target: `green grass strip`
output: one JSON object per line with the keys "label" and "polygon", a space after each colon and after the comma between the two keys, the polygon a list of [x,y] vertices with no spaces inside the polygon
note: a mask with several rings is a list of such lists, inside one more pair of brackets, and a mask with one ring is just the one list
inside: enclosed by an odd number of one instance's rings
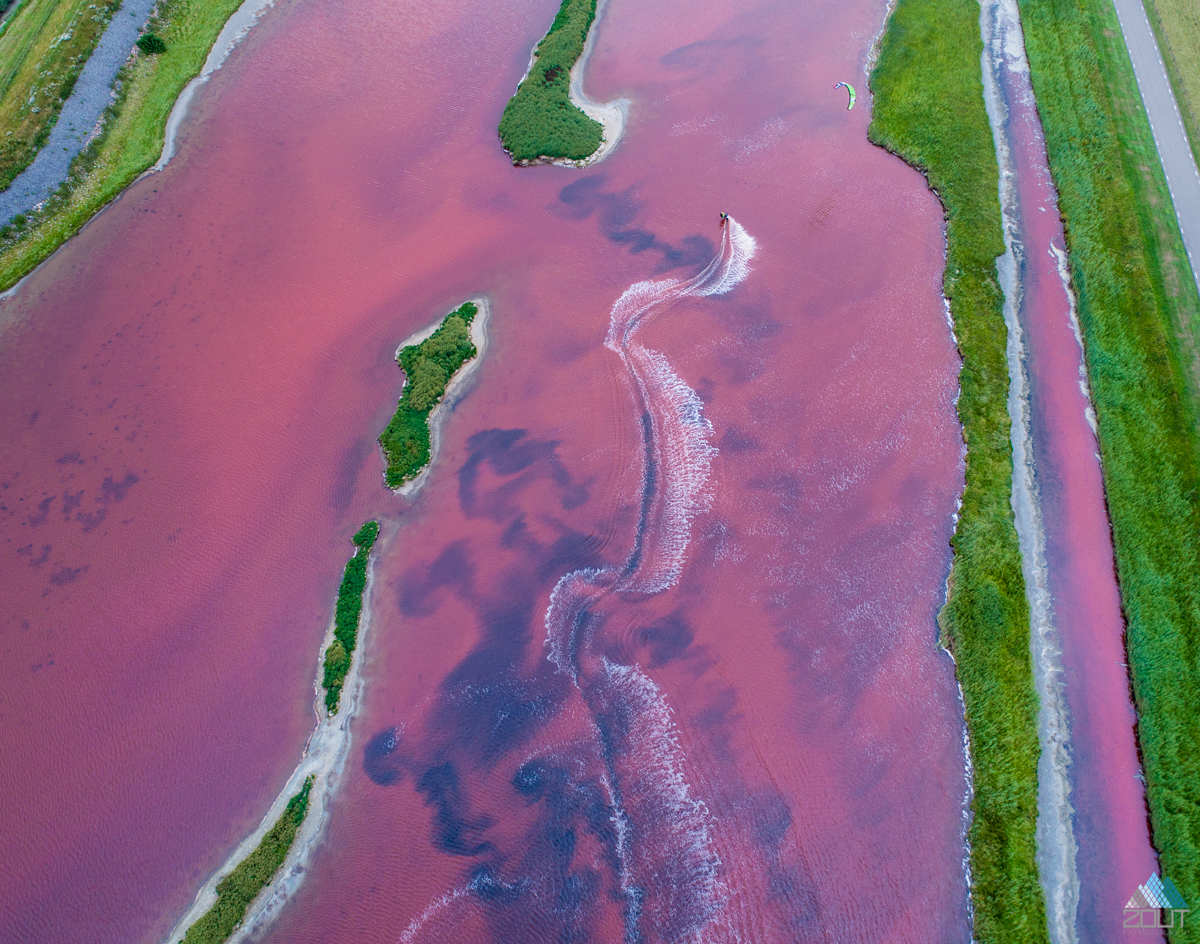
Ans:
{"label": "green grass strip", "polygon": [[186,933],[182,944],[222,944],[242,921],[250,904],[271,881],[283,863],[307,812],[309,795],[315,777],[311,776],[306,779],[302,790],[291,798],[280,818],[265,836],[257,848],[217,885],[217,902]]}
{"label": "green grass strip", "polygon": [[592,155],[602,144],[603,127],[573,104],[569,97],[570,72],[584,50],[588,32],[595,18],[597,0],[564,0],[549,31],[536,48],[536,58],[528,74],[506,106],[499,125],[499,134],[503,145],[516,164],[548,159],[582,160]]}
{"label": "green grass strip", "polygon": [[1037,699],[1032,675],[1029,613],[1010,498],[1012,467],[1005,326],[995,258],[1004,252],[994,143],[983,100],[979,8],[976,0],[899,0],[887,27],[871,85],[875,96],[870,138],[924,172],[944,206],[947,223],[947,263],[944,280],[963,362],[958,410],[967,446],[966,484],[956,533],[948,602],[939,617],[945,643],[955,656],[973,757],[975,791],[970,838],[976,940],[983,942],[1042,942],[1048,940],[1044,903],[1035,860],[1038,742],[1036,725]]}
{"label": "green grass strip", "polygon": [[325,705],[330,715],[336,714],[340,703],[340,697],[356,646],[365,589],[368,558],[379,533],[379,524],[375,521],[367,521],[352,539],[356,547],[355,555],[347,562],[336,602],[334,640],[325,652],[323,686],[326,690]]}
{"label": "green grass strip", "polygon": [[398,361],[406,376],[406,383],[395,413],[379,440],[387,462],[385,477],[388,487],[394,489],[418,475],[431,460],[431,439],[428,418],[433,408],[443,397],[449,381],[466,362],[476,356],[477,350],[470,337],[469,329],[479,309],[469,301],[447,316],[435,332],[420,344],[407,346],[399,352]]}
{"label": "green grass strip", "polygon": [[0,189],[6,189],[21,172],[29,166],[45,143],[78,78],[119,5],[117,0],[95,3],[84,0],[30,0],[14,12],[0,34]]}
{"label": "green grass strip", "polygon": [[163,39],[168,51],[160,55],[134,57],[119,73],[117,99],[107,111],[103,131],[76,159],[66,183],[35,213],[22,220],[20,226],[0,232],[0,291],[9,288],[49,256],[159,159],[163,147],[166,122],[175,101],[188,82],[199,73],[222,27],[242,0],[163,0],[146,28]]}
{"label": "green grass strip", "polygon": [[[1114,10],[1107,0],[1020,0],[1021,17],[1053,175],[1066,225],[1073,283],[1077,293],[1092,395],[1097,414],[1106,492],[1127,627],[1126,635],[1154,842],[1164,870],[1195,909],[1200,903],[1200,469],[1196,387],[1200,304],[1179,235],[1169,195]],[[1200,920],[1171,933],[1173,942],[1200,942]]]}

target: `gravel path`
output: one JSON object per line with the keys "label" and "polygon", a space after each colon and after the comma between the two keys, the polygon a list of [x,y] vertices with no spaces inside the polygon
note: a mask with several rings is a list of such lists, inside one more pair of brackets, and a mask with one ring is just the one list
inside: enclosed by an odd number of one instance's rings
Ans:
{"label": "gravel path", "polygon": [[112,85],[118,71],[128,58],[156,0],[125,0],[121,8],[114,16],[82,72],[47,141],[32,163],[0,196],[0,224],[8,222],[13,216],[30,211],[54,192],[66,178],[72,161],[82,149],[111,99]]}
{"label": "gravel path", "polygon": [[1195,279],[1200,289],[1200,176],[1157,44],[1141,0],[1113,0],[1134,69],[1142,100],[1146,109]]}

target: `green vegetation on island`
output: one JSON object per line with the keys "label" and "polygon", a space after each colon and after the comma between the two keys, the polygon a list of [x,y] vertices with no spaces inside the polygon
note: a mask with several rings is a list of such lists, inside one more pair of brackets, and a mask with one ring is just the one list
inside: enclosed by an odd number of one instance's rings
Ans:
{"label": "green vegetation on island", "polygon": [[67,180],[36,212],[15,218],[12,225],[0,227],[0,292],[8,288],[41,263],[144,172],[154,165],[162,153],[168,116],[184,86],[199,73],[222,27],[239,6],[242,0],[161,0],[145,29],[167,48],[156,55],[134,55],[117,76],[115,99],[104,114],[101,131],[75,159]]}
{"label": "green vegetation on island", "polygon": [[468,330],[479,310],[474,303],[467,302],[447,316],[431,336],[419,344],[407,346],[400,351],[397,359],[407,378],[395,414],[379,439],[387,464],[385,478],[388,487],[394,489],[418,475],[431,459],[431,435],[428,422],[431,411],[442,398],[451,379],[460,368],[478,353]]}
{"label": "green vegetation on island", "polygon": [[1195,160],[1200,166],[1200,5],[1194,0],[1145,0],[1144,5],[1153,29],[1173,88],[1180,113],[1187,131]]}
{"label": "green vegetation on island", "polygon": [[324,654],[323,686],[325,690],[325,705],[330,715],[336,714],[340,703],[340,698],[356,646],[365,589],[368,558],[379,533],[379,524],[375,521],[367,521],[351,540],[357,546],[354,556],[347,562],[336,601],[334,639]]}
{"label": "green vegetation on island", "polygon": [[583,52],[589,30],[595,18],[597,0],[564,0],[549,31],[536,48],[536,56],[528,74],[506,106],[499,125],[500,140],[516,164],[526,164],[548,159],[584,160],[592,155],[602,144],[603,127],[573,104],[569,96],[570,72]]}
{"label": "green vegetation on island", "polygon": [[[1109,0],[1020,0],[1021,15],[1050,164],[1066,226],[1072,281],[1076,292],[1091,391],[1097,417],[1104,479],[1127,629],[1126,637],[1154,844],[1163,869],[1190,903],[1200,901],[1200,643],[1200,437],[1197,432],[1200,331],[1200,302],[1118,22]],[[1170,932],[1172,942],[1200,941],[1200,921]]]}
{"label": "green vegetation on island", "polygon": [[120,0],[95,3],[88,0],[26,0],[5,22],[0,37],[0,190],[6,189],[33,160],[46,141],[83,68],[120,4]]}
{"label": "green vegetation on island", "polygon": [[186,933],[182,944],[222,944],[242,921],[250,904],[272,880],[284,862],[307,812],[310,792],[315,778],[309,775],[300,791],[290,799],[281,817],[267,833],[257,848],[228,875],[217,884],[217,901]]}
{"label": "green vegetation on island", "polygon": [[954,656],[963,693],[974,771],[973,816],[970,829],[974,938],[986,942],[1044,942],[1048,940],[1044,901],[1036,865],[1037,765],[1039,754],[1036,720],[1038,702],[1032,673],[1029,611],[1011,502],[1012,462],[1008,394],[1007,333],[995,259],[1004,252],[995,146],[983,99],[979,7],[975,0],[899,0],[882,39],[879,62],[870,79],[875,98],[870,138],[924,172],[943,205],[947,223],[947,263],[943,282],[963,360],[957,408],[967,446],[966,483],[956,532],[948,600],[939,617],[944,641]]}

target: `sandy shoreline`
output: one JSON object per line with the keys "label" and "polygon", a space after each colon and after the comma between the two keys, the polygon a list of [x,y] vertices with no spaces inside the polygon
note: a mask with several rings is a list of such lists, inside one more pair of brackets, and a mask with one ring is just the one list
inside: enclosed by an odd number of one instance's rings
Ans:
{"label": "sandy shoreline", "polygon": [[[403,348],[421,343],[433,334],[451,312],[467,302],[476,304],[478,311],[470,326],[470,336],[477,350],[476,355],[459,369],[450,380],[443,397],[431,412],[428,421],[430,432],[430,458],[422,470],[411,480],[392,490],[396,494],[410,499],[426,482],[440,450],[441,430],[447,414],[464,393],[464,385],[484,356],[489,342],[488,324],[491,316],[490,299],[485,295],[478,295],[468,299],[429,326],[413,334],[400,343],[396,352],[396,358]],[[384,461],[386,467],[387,459],[385,454]]]}
{"label": "sandy shoreline", "polygon": [[164,944],[179,944],[189,928],[209,910],[217,899],[216,885],[251,853],[280,818],[289,800],[299,792],[308,776],[316,777],[309,798],[309,809],[284,862],[271,882],[252,902],[241,925],[229,936],[228,943],[235,944],[274,921],[287,901],[303,882],[311,855],[323,832],[350,748],[352,722],[357,712],[364,686],[362,670],[371,623],[370,601],[375,581],[375,558],[385,542],[378,542],[368,561],[367,579],[363,594],[364,602],[355,653],[343,690],[339,712],[331,718],[325,709],[322,676],[324,652],[333,641],[335,622],[332,616],[321,646],[317,677],[314,682],[314,710],[318,723],[306,744],[300,761],[256,829],[243,840],[201,887],[192,905],[176,924]]}

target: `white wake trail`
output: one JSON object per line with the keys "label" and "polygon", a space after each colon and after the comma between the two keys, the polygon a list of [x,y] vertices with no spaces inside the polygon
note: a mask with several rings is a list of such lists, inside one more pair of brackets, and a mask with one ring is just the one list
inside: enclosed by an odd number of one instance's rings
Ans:
{"label": "white wake trail", "polygon": [[746,278],[756,247],[755,240],[731,217],[724,227],[721,250],[703,271],[689,280],[669,278],[637,282],[613,304],[605,345],[619,356],[633,384],[643,432],[642,508],[634,546],[623,565],[576,570],[563,576],[552,593],[545,617],[547,658],[581,690],[597,722],[620,718],[621,734],[601,738],[608,773],[605,779],[619,843],[620,883],[626,902],[626,932],[628,938],[696,941],[724,901],[712,836],[712,816],[687,783],[683,753],[666,696],[640,667],[617,664],[603,657],[589,669],[584,663],[591,613],[615,592],[660,593],[674,585],[682,573],[694,519],[712,501],[708,486],[714,454],[711,423],[703,416],[701,399],[677,374],[665,355],[639,344],[638,333],[667,306],[683,298],[723,295]]}

